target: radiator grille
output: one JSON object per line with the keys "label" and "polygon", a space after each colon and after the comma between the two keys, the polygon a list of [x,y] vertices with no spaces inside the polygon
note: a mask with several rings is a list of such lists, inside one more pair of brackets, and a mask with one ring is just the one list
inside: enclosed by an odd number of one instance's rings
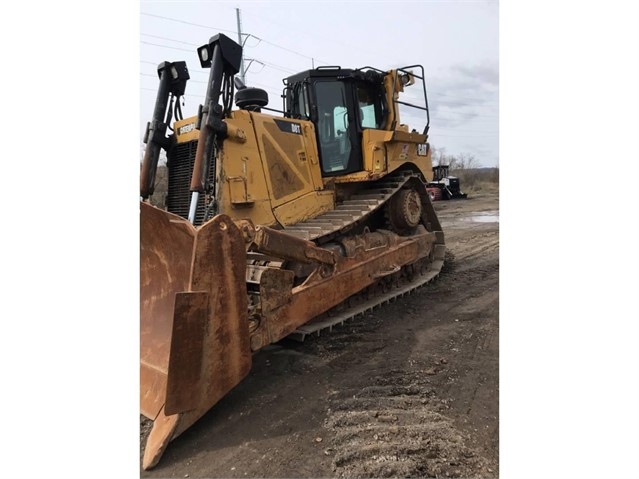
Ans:
{"label": "radiator grille", "polygon": [[[190,185],[197,147],[197,140],[189,142],[178,144],[174,144],[167,154],[168,182],[168,190],[166,203],[168,211],[188,219],[189,208],[191,199]],[[199,225],[204,222],[205,210],[204,195],[200,193],[197,206],[194,224]],[[209,184],[213,185],[215,171],[214,154],[210,160],[209,173]]]}

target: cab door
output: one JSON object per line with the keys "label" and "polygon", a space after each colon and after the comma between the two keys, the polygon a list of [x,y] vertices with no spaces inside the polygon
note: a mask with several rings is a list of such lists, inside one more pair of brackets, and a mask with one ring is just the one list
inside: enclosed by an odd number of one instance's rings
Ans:
{"label": "cab door", "polygon": [[331,79],[318,79],[313,82],[313,92],[315,97],[313,119],[317,127],[317,136],[322,176],[331,176],[342,175],[362,170],[361,138],[357,126],[357,117],[354,113],[355,109],[355,103],[353,97],[353,82]]}

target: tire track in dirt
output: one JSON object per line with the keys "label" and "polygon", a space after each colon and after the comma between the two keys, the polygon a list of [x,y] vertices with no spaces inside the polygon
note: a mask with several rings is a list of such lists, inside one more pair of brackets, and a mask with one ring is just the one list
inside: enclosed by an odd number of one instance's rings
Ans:
{"label": "tire track in dirt", "polygon": [[466,446],[469,439],[455,427],[453,421],[438,411],[441,405],[433,388],[428,385],[422,375],[399,370],[383,373],[372,379],[372,384],[359,389],[347,389],[335,392],[329,398],[329,408],[325,427],[334,433],[331,449],[336,451],[332,465],[336,477],[482,477],[481,472],[486,471],[489,465],[477,452]]}
{"label": "tire track in dirt", "polygon": [[471,260],[485,256],[489,256],[493,254],[498,254],[499,250],[499,232],[495,230],[490,231],[484,231],[475,233],[456,240],[449,250],[457,260],[466,262],[472,266]]}
{"label": "tire track in dirt", "polygon": [[[441,277],[433,284],[399,304],[387,305],[383,318],[378,312],[351,323],[341,332],[337,331],[323,347],[335,354],[330,361],[340,370],[346,365],[362,374],[361,379],[329,395],[327,417],[324,424],[333,438],[327,453],[334,454],[332,464],[335,477],[494,477],[497,465],[490,451],[482,451],[472,436],[476,432],[463,421],[450,414],[454,396],[449,391],[457,391],[472,402],[478,390],[470,372],[460,379],[464,372],[439,363],[441,357],[455,350],[473,357],[474,352],[465,334],[476,342],[480,340],[479,333],[450,334],[451,324],[456,318],[460,326],[498,303],[497,287],[488,292],[476,286],[483,283],[497,285],[498,267],[497,255],[488,263],[481,262],[482,252],[473,260],[463,259],[464,270],[460,271],[458,259],[451,253]],[[413,346],[406,345],[412,352],[409,357],[383,356],[384,350],[395,337],[404,338],[405,330],[420,329],[429,324]],[[483,248],[472,247],[481,252],[491,248],[496,251],[496,234],[486,234]],[[402,310],[407,316],[399,323],[394,322],[395,310]],[[471,414],[470,405],[461,415]],[[419,311],[428,311],[428,316],[422,316]],[[460,382],[468,382],[467,386],[458,387]],[[437,367],[426,367],[437,362]],[[422,344],[420,337],[428,338]],[[460,249],[464,253],[472,248]]]}
{"label": "tire track in dirt", "polygon": [[[438,396],[450,399],[451,410],[446,414],[454,420],[455,426],[466,433],[469,439],[468,446],[474,448],[487,460],[490,467],[486,469],[485,477],[494,477],[498,464],[499,368],[498,364],[499,332],[499,244],[498,225],[480,225],[470,234],[451,240],[447,269],[441,281],[433,289],[428,301],[439,305],[433,312],[436,321],[444,323],[453,321],[460,325],[460,331],[450,335],[447,346],[449,362],[448,378],[437,383]],[[421,336],[419,343],[420,348],[433,348],[432,339]],[[446,348],[440,352],[446,354]]]}

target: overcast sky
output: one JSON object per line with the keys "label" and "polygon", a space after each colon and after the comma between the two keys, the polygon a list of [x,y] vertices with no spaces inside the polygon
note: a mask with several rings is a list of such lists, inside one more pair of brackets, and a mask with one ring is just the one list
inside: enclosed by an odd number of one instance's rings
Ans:
{"label": "overcast sky", "polygon": [[[162,61],[186,60],[191,77],[186,90],[184,116],[195,114],[204,97],[209,70],[201,69],[195,50],[218,32],[237,40],[237,19],[236,8],[240,8],[242,32],[250,35],[246,40],[244,51],[247,84],[268,90],[271,108],[281,108],[282,78],[314,66],[337,65],[346,68],[372,66],[383,70],[417,64],[424,65],[431,118],[430,141],[435,148],[445,149],[447,154],[472,154],[482,166],[499,166],[499,144],[499,4],[491,1],[457,2],[299,2],[208,2],[142,1],[140,5],[140,137],[152,113],[158,82],[156,67]],[[401,120],[421,131],[426,120],[411,114]]]}

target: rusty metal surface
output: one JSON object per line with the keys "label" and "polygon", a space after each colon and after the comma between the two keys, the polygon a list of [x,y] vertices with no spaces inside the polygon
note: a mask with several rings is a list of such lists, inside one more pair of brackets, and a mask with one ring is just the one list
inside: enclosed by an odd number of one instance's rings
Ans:
{"label": "rusty metal surface", "polygon": [[407,275],[407,281],[386,292],[370,297],[365,296],[351,306],[339,311],[329,312],[297,328],[288,338],[303,342],[308,335],[315,334],[319,336],[321,331],[327,329],[331,331],[333,326],[343,323],[357,316],[405,295],[411,294],[434,279],[440,272],[444,262],[445,245],[435,244],[432,253],[433,260],[423,263],[428,259],[424,258],[420,262],[411,264],[411,266],[418,265],[417,269],[411,274]]}
{"label": "rusty metal surface", "polygon": [[364,238],[357,240],[365,246],[353,250],[356,255],[352,258],[339,258],[333,273],[325,277],[319,274],[310,275],[305,283],[292,289],[289,298],[278,282],[271,285],[265,281],[261,283],[261,296],[268,299],[268,307],[262,309],[263,324],[259,327],[267,329],[270,341],[274,342],[293,332],[299,327],[377,280],[381,271],[385,271],[391,274],[404,265],[409,264],[429,255],[436,240],[436,234],[427,232],[422,227],[422,232],[411,237],[401,237],[389,232],[381,236],[386,236],[385,245],[378,244],[381,235],[371,232]]}
{"label": "rusty metal surface", "polygon": [[418,225],[421,219],[422,211],[422,206],[418,192],[413,189],[403,189],[390,200],[390,221],[397,230],[403,230],[413,228]]}
{"label": "rusty metal surface", "polygon": [[251,334],[251,347],[254,352],[275,341],[272,331],[268,327],[272,324],[267,320],[274,310],[287,304],[291,299],[294,276],[293,271],[270,267],[265,267],[261,275],[259,284],[261,313],[259,319],[259,325]]}
{"label": "rusty metal surface", "polygon": [[173,327],[171,339],[167,385],[166,404],[163,412],[168,415],[174,414],[197,408],[197,400],[202,382],[202,361],[204,345],[203,340],[205,336],[209,296],[207,291],[201,292],[182,292],[176,294]]}
{"label": "rusty metal surface", "polygon": [[207,140],[210,144],[212,132],[204,123],[200,128],[193,169],[191,176],[190,191],[196,191],[202,193],[205,191],[205,185],[207,172],[206,155],[205,151],[207,144]]}
{"label": "rusty metal surface", "polygon": [[267,314],[279,307],[284,305],[290,300],[294,277],[292,271],[274,268],[267,268],[262,274],[260,282],[261,302],[262,314]]}
{"label": "rusty metal surface", "polygon": [[252,248],[261,253],[304,263],[309,263],[315,261],[327,264],[335,264],[335,256],[333,252],[316,246],[313,242],[296,237],[290,234],[262,226],[257,226]]}
{"label": "rusty metal surface", "polygon": [[243,235],[228,216],[219,215],[203,225],[198,231],[194,255],[191,287],[193,291],[209,291],[208,315],[204,341],[205,345],[202,360],[202,389],[199,402],[198,411],[205,412],[239,382],[249,372],[252,359],[250,349],[248,329],[248,302],[245,279],[246,269],[246,257]]}
{"label": "rusty metal surface", "polygon": [[188,290],[195,231],[191,224],[179,216],[164,212],[142,201],[140,205],[140,380],[140,405],[142,414],[153,420],[163,407],[169,361],[169,354],[173,323],[173,315],[176,293]]}
{"label": "rusty metal surface", "polygon": [[365,233],[361,235],[354,235],[346,237],[340,239],[340,243],[343,247],[347,257],[353,258],[380,249],[385,249],[397,243],[398,239],[398,236],[390,231],[378,230],[379,231]]}
{"label": "rusty metal surface", "polygon": [[166,416],[162,408],[154,421],[153,427],[147,439],[142,464],[143,469],[148,469],[156,465],[159,461],[163,453],[171,440],[180,420],[180,415],[176,415]]}
{"label": "rusty metal surface", "polygon": [[141,345],[141,382],[140,386],[141,412],[155,422],[146,444],[143,468],[153,467],[159,460],[168,443],[195,422],[247,375],[251,367],[245,275],[246,262],[245,243],[242,233],[229,217],[222,215],[217,216],[197,229],[181,218],[141,202]]}

